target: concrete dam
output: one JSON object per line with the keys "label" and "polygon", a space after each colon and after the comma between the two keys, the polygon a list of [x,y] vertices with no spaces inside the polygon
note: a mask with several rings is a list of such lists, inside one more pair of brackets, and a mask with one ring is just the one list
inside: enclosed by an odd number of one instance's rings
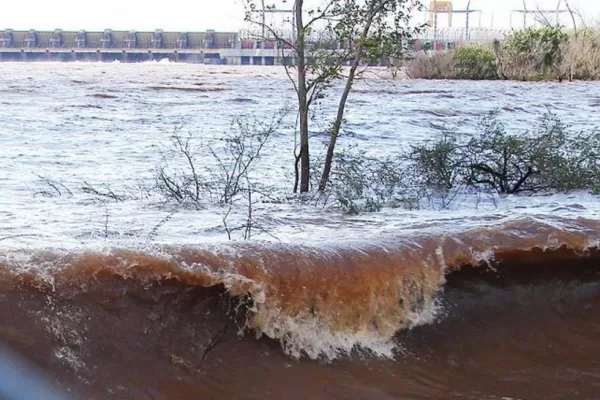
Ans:
{"label": "concrete dam", "polygon": [[[56,61],[135,62],[168,60],[174,62],[213,64],[258,65],[279,65],[283,63],[294,63],[290,49],[280,46],[274,41],[256,39],[257,35],[247,31],[233,32],[167,32],[159,30],[148,32],[106,30],[102,31],[64,31],[59,29],[52,31],[20,31],[7,29],[0,31],[0,61]],[[407,47],[410,52],[432,51],[445,51],[474,43],[487,43],[504,36],[505,32],[486,29],[454,29],[447,32],[443,30],[422,32],[420,37],[410,42]],[[328,47],[335,52],[350,45],[331,42]]]}
{"label": "concrete dam", "polygon": [[120,31],[105,30],[101,32],[76,31],[28,31],[2,30],[0,34],[0,61],[93,61],[110,62],[115,61],[128,62],[157,61],[167,59],[176,62],[215,64],[272,65],[286,61],[281,50],[272,42],[243,39],[239,33],[209,31],[192,33],[184,32],[166,32],[159,30],[152,32]]}

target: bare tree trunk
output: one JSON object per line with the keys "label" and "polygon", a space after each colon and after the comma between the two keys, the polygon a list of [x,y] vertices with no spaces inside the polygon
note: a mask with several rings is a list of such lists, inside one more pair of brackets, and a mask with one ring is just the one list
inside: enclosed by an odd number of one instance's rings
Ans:
{"label": "bare tree trunk", "polygon": [[308,123],[308,108],[305,102],[304,104],[302,99],[306,100],[306,91],[303,96],[300,97],[300,154],[299,152],[300,160],[300,173],[301,177],[300,182],[300,192],[305,193],[309,191],[310,179],[310,165],[309,146]]}
{"label": "bare tree trunk", "polygon": [[309,149],[308,114],[309,110],[308,103],[308,97],[306,81],[305,37],[303,22],[303,0],[295,0],[296,45],[296,62],[298,77],[298,90],[300,134],[300,155],[301,167],[300,192],[305,193],[309,191],[310,177],[310,160]]}
{"label": "bare tree trunk", "polygon": [[343,93],[339,103],[337,116],[331,131],[326,157],[319,187],[320,192],[326,189],[330,175],[335,148],[341,127],[345,110],[346,103],[353,84],[354,77],[360,61],[359,59],[354,62],[352,67]]}
{"label": "bare tree trunk", "polygon": [[335,148],[343,120],[346,104],[355,79],[356,73],[362,58],[363,44],[369,33],[372,22],[375,15],[374,10],[373,11],[376,2],[373,2],[371,6],[370,14],[365,25],[365,27],[361,35],[360,40],[346,84],[338,106],[338,110],[335,122],[330,132],[330,138],[323,170],[319,186],[319,191],[325,191],[330,176]]}
{"label": "bare tree trunk", "polygon": [[299,182],[300,178],[299,165],[301,157],[298,155],[294,154],[295,158],[294,169],[294,180],[293,193],[298,193]]}

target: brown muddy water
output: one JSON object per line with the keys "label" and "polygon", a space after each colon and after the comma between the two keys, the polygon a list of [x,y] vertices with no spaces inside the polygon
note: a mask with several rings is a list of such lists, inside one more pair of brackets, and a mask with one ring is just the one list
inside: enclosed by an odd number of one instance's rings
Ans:
{"label": "brown muddy water", "polygon": [[579,218],[546,224],[532,219],[438,236],[415,233],[411,236],[382,238],[377,243],[341,246],[317,246],[270,244],[237,244],[202,247],[166,247],[152,253],[117,250],[101,253],[20,252],[3,257],[0,299],[0,340],[36,364],[61,390],[83,399],[596,399],[600,390],[600,278],[599,223]]}

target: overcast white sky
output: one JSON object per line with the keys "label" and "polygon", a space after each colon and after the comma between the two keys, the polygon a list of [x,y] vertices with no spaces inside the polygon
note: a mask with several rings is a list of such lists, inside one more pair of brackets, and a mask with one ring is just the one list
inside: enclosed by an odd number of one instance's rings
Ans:
{"label": "overcast white sky", "polygon": [[[68,30],[102,30],[108,28],[118,30],[150,30],[159,29],[181,31],[202,31],[209,29],[224,31],[236,31],[244,27],[242,0],[56,0],[0,0],[4,4],[0,5],[0,28],[50,30],[57,28]],[[482,20],[484,26],[490,26],[493,13],[495,27],[508,26],[510,10],[522,8],[522,0],[472,0],[471,9],[480,9],[484,12]],[[581,11],[586,19],[598,21],[600,14],[600,0],[570,0],[571,6]],[[526,0],[529,8],[541,7],[555,9],[559,0]],[[454,0],[454,8],[464,8],[468,0]],[[457,17],[454,26],[464,25],[464,18]],[[514,15],[515,25],[523,19]],[[318,3],[323,0],[306,0],[310,3]],[[267,3],[280,2],[283,0],[267,0]],[[416,17],[423,22],[425,16],[421,15]]]}

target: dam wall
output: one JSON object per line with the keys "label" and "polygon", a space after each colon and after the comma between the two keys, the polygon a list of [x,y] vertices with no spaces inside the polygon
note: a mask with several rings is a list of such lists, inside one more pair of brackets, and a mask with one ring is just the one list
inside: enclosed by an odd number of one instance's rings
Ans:
{"label": "dam wall", "polygon": [[242,49],[243,42],[239,40],[239,33],[229,32],[165,32],[161,30],[150,32],[124,31],[64,31],[60,30],[50,31],[19,31],[7,29],[0,31],[0,61],[111,61],[136,62],[167,59],[174,61],[219,64],[255,64],[274,63],[277,52],[274,46],[264,49],[255,47]]}
{"label": "dam wall", "polygon": [[[271,65],[290,64],[294,59],[286,55],[290,50],[279,48],[274,41],[256,40],[256,36],[247,31],[235,32],[218,32],[214,31],[196,32],[166,32],[162,30],[140,32],[136,31],[64,31],[59,29],[52,31],[38,31],[34,30],[22,31],[8,29],[0,31],[0,62],[51,61],[135,62],[168,60],[176,62],[215,64],[258,65]],[[473,42],[473,36],[469,33],[470,40],[465,40],[466,34],[459,32],[453,37],[441,38],[438,31],[433,39],[426,35],[411,42],[409,46],[409,51],[444,51],[462,46]],[[345,45],[331,43],[331,51],[341,50]],[[484,41],[489,40],[487,32]]]}

